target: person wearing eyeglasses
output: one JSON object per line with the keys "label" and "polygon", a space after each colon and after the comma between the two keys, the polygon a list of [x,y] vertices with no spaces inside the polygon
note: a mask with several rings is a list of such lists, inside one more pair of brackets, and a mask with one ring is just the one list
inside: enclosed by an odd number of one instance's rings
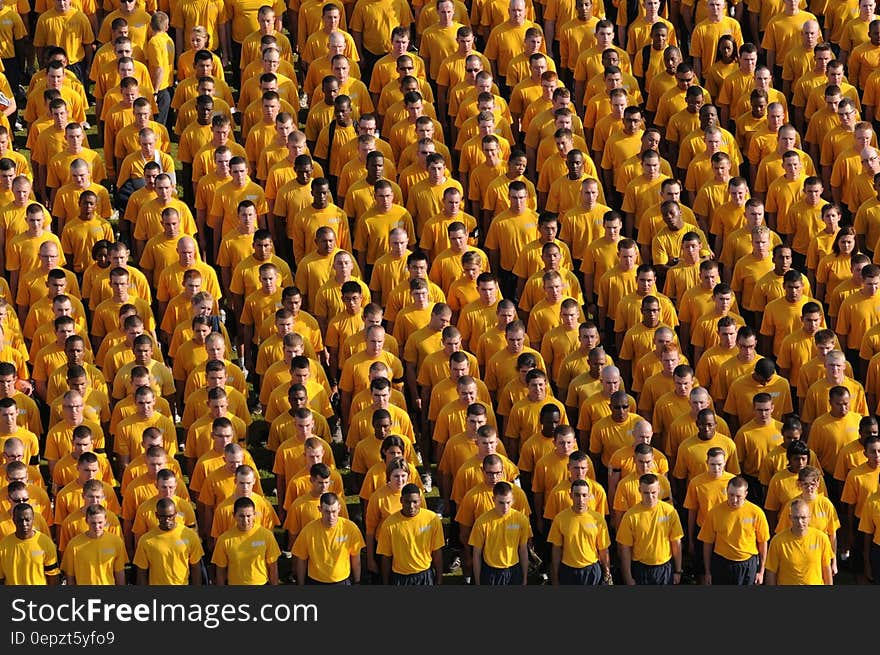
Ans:
{"label": "person wearing eyeglasses", "polygon": [[[19,504],[30,503],[28,484],[23,481],[17,480],[10,482],[7,488],[7,497],[0,502],[0,539],[16,532],[16,528],[13,516],[13,511]],[[36,510],[34,521],[37,531],[50,535],[50,531],[46,520],[35,503],[30,506]]]}
{"label": "person wearing eyeglasses", "polygon": [[789,511],[792,527],[776,535],[771,539],[765,567],[765,585],[829,585],[833,584],[831,563],[833,559],[833,552],[828,536],[810,525],[812,515],[807,500],[796,499],[791,502]]}
{"label": "person wearing eyeglasses", "polygon": [[828,535],[832,548],[832,557],[831,566],[833,575],[837,574],[838,570],[836,553],[837,549],[837,532],[841,526],[837,511],[832,502],[826,494],[820,493],[820,485],[821,469],[811,466],[806,466],[798,471],[797,480],[797,485],[801,492],[799,496],[787,502],[779,513],[779,518],[775,532],[779,534],[792,527],[791,506],[795,500],[800,499],[807,503],[811,513],[810,526],[818,529]]}

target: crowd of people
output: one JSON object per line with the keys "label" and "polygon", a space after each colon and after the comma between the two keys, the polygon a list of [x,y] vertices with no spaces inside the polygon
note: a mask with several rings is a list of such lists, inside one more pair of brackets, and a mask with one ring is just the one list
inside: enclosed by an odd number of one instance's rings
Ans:
{"label": "crowd of people", "polygon": [[23,0],[0,7],[0,433],[6,488],[0,499],[0,579],[6,584],[351,584],[436,585],[453,580],[475,585],[818,584],[880,582],[880,429],[880,160],[874,123],[880,90],[880,21],[874,0],[668,0],[209,0]]}

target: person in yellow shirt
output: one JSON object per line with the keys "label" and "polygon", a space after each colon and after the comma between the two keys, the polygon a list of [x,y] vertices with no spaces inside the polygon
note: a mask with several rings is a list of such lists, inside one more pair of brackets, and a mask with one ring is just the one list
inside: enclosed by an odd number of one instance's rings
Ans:
{"label": "person in yellow shirt", "polygon": [[107,524],[107,509],[99,504],[88,505],[85,511],[86,522],[88,530],[70,540],[65,549],[61,564],[67,585],[125,585],[125,565],[128,559],[122,539],[118,535],[105,531]]}
{"label": "person in yellow shirt", "polygon": [[148,532],[140,539],[132,562],[137,568],[137,585],[155,585],[166,584],[199,586],[202,582],[202,573],[201,564],[204,553],[201,543],[195,531],[177,523],[177,509],[174,501],[169,498],[162,498],[157,502],[156,511],[158,527]]}
{"label": "person in yellow shirt", "polygon": [[57,550],[49,535],[35,530],[35,511],[32,505],[26,502],[16,504],[12,511],[12,519],[15,526],[15,532],[0,540],[0,579],[6,585],[45,585],[54,586],[59,583],[61,573],[58,562]]}
{"label": "person in yellow shirt", "polygon": [[707,450],[707,471],[697,476],[689,483],[683,505],[688,512],[688,549],[693,561],[694,572],[702,585],[704,576],[704,555],[702,542],[697,539],[697,535],[706,521],[707,516],[712,509],[726,500],[728,482],[734,478],[733,474],[725,471],[726,453],[722,448],[716,446]]}
{"label": "person in yellow shirt", "polygon": [[291,550],[296,559],[296,578],[299,585],[315,584],[347,586],[361,584],[361,561],[360,554],[365,544],[359,529],[352,521],[340,515],[340,497],[332,492],[326,492],[319,497],[321,517],[305,525],[297,537]]}
{"label": "person in yellow shirt", "polygon": [[492,487],[494,507],[477,518],[471,530],[468,542],[473,548],[473,572],[475,585],[492,586],[525,585],[527,576],[529,563],[528,544],[532,533],[527,516],[513,507],[514,499],[511,483],[501,480]]}
{"label": "person in yellow shirt", "polygon": [[727,483],[727,499],[710,510],[699,534],[699,538],[703,546],[704,584],[725,584],[742,585],[763,584],[767,546],[770,536],[767,519],[760,507],[747,500],[748,483],[744,478],[736,476]]}
{"label": "person in yellow shirt", "polygon": [[607,525],[602,515],[589,509],[589,505],[593,497],[589,482],[582,479],[577,479],[571,482],[570,495],[573,505],[555,516],[548,535],[548,542],[552,544],[550,576],[552,585],[588,585],[611,584],[610,560],[608,550],[610,543]]}
{"label": "person in yellow shirt", "polygon": [[440,517],[422,506],[422,495],[417,485],[408,482],[401,490],[400,500],[401,510],[388,517],[379,528],[376,554],[382,556],[381,571],[383,583],[398,586],[430,586],[442,584],[443,563],[442,550],[445,543]]}
{"label": "person in yellow shirt", "polygon": [[809,504],[805,500],[798,498],[789,505],[791,528],[774,536],[770,541],[765,566],[765,585],[829,585],[833,584],[832,565],[834,555],[828,535],[810,526],[812,516]]}
{"label": "person in yellow shirt", "polygon": [[485,247],[489,254],[492,271],[507,271],[508,275],[501,277],[508,282],[503,290],[505,296],[514,296],[516,278],[512,273],[517,255],[536,235],[537,215],[527,207],[528,191],[524,182],[512,181],[508,187],[509,209],[496,215],[492,220],[485,238]]}
{"label": "person in yellow shirt", "polygon": [[[804,295],[804,276],[799,270],[789,269],[783,276],[784,293],[781,297],[771,300],[760,310],[755,312],[756,322],[760,322],[761,350],[778,358],[784,337],[796,331],[801,321],[804,305],[812,301],[808,296]],[[824,327],[824,313],[821,319],[821,326]]]}
{"label": "person in yellow shirt", "polygon": [[253,499],[242,497],[235,500],[233,511],[236,525],[220,535],[214,548],[211,562],[216,566],[215,585],[279,585],[278,562],[280,550],[272,532],[260,525],[255,525],[255,515],[256,509]]}
{"label": "person in yellow shirt", "polygon": [[682,556],[681,541],[683,533],[679,518],[672,505],[660,500],[660,486],[658,475],[647,473],[640,477],[638,486],[641,502],[628,510],[621,519],[616,538],[620,550],[622,574],[626,585],[664,585],[680,583],[682,572]]}
{"label": "person in yellow shirt", "polygon": [[853,468],[847,475],[840,498],[842,504],[845,508],[845,520],[844,547],[850,549],[850,556],[854,564],[859,565],[866,554],[862,552],[862,540],[856,538],[856,534],[860,520],[864,513],[870,499],[876,495],[880,465],[880,437],[871,434],[864,441],[864,452],[866,459],[865,463]]}
{"label": "person in yellow shirt", "polygon": [[354,250],[358,260],[358,265],[368,278],[371,274],[374,265],[379,258],[388,253],[390,233],[393,228],[401,228],[405,230],[410,242],[416,243],[416,234],[412,216],[408,210],[402,206],[394,203],[394,190],[391,182],[381,178],[373,185],[375,203],[373,207],[361,216],[354,240]]}
{"label": "person in yellow shirt", "polygon": [[[862,288],[847,298],[841,303],[839,316],[835,326],[835,330],[841,340],[845,340],[847,352],[850,356],[854,355],[856,350],[860,349],[864,336],[871,327],[880,322],[880,304],[876,299],[877,293],[880,288],[880,267],[870,264],[861,268]],[[852,357],[852,361],[857,363],[857,374],[864,373],[864,363],[860,358]]]}

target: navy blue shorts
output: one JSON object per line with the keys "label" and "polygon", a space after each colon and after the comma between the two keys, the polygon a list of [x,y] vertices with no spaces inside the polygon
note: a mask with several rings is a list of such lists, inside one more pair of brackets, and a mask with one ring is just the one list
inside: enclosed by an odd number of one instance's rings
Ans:
{"label": "navy blue shorts", "polygon": [[481,567],[480,576],[480,584],[486,586],[514,586],[523,584],[522,569],[519,564],[506,568],[498,568],[492,567],[483,562]]}
{"label": "navy blue shorts", "polygon": [[756,554],[744,561],[735,561],[729,560],[713,552],[710,564],[713,585],[732,585],[745,586],[755,584],[755,577],[758,571],[759,559]]}
{"label": "navy blue shorts", "polygon": [[673,564],[671,560],[663,564],[657,565],[648,565],[634,560],[631,565],[631,570],[632,576],[637,585],[671,585],[673,582]]}
{"label": "navy blue shorts", "polygon": [[429,568],[424,571],[412,574],[401,574],[392,571],[390,578],[390,584],[393,586],[431,586],[435,585],[433,568]]}
{"label": "navy blue shorts", "polygon": [[603,580],[602,570],[599,561],[582,568],[574,568],[566,565],[560,562],[558,579],[559,578],[559,585],[593,586],[599,586]]}

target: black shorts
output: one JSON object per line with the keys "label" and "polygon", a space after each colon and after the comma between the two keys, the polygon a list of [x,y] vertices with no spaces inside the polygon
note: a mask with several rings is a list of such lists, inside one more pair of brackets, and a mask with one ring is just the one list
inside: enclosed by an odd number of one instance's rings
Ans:
{"label": "black shorts", "polygon": [[[705,568],[704,553],[703,549],[704,543],[695,537],[694,555],[692,564],[693,566],[693,572],[695,576],[703,576]],[[699,526],[696,531],[699,533]]]}
{"label": "black shorts", "polygon": [[632,576],[637,585],[671,585],[673,582],[673,563],[670,559],[668,562],[658,565],[648,565],[634,560],[631,564],[631,570]]}
{"label": "black shorts", "polygon": [[483,562],[481,567],[480,576],[480,584],[484,586],[516,586],[523,584],[522,569],[519,564],[505,568],[498,568],[492,567]]}
{"label": "black shorts", "polygon": [[324,586],[353,586],[350,578],[337,582],[330,583],[318,581],[307,576],[305,582],[306,585]]}
{"label": "black shorts", "polygon": [[880,547],[872,541],[869,554],[872,571],[874,585],[880,585]]}
{"label": "black shorts", "polygon": [[744,477],[748,483],[748,490],[747,499],[763,508],[765,497],[764,490],[757,477],[744,474],[742,477]]}
{"label": "black shorts", "polygon": [[[864,540],[863,533],[857,532],[856,537],[850,547],[850,555],[847,563],[851,571],[857,575],[861,575],[864,568],[864,558],[871,555],[864,552]],[[856,517],[855,521],[858,521],[858,517]]]}
{"label": "black shorts", "polygon": [[560,562],[559,571],[559,585],[589,586],[599,586],[603,579],[601,567],[599,561],[582,568],[574,568],[566,565]]}
{"label": "black shorts", "polygon": [[412,574],[402,574],[391,571],[390,582],[391,586],[434,586],[434,572],[432,568],[429,568],[424,571]]}
{"label": "black shorts", "polygon": [[713,552],[710,567],[713,585],[734,585],[745,586],[754,584],[760,560],[756,554],[744,561],[735,561],[729,560]]}

